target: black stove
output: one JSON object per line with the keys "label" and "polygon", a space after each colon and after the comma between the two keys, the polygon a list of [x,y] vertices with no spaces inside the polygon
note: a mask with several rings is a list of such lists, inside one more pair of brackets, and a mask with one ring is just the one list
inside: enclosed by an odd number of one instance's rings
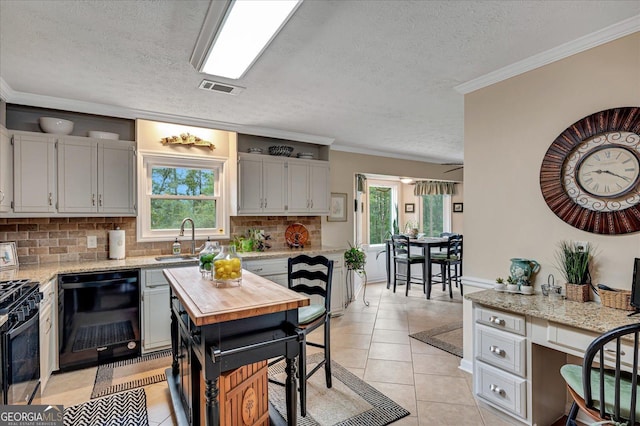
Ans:
{"label": "black stove", "polygon": [[24,299],[29,297],[29,295],[33,293],[34,288],[38,287],[38,283],[28,279],[20,279],[16,280],[0,281],[0,315],[6,314],[16,306],[22,303]]}

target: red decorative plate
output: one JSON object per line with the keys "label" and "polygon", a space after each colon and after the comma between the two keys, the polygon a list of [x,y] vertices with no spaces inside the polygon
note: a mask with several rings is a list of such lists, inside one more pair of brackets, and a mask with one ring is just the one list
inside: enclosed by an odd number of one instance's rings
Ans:
{"label": "red decorative plate", "polygon": [[285,239],[287,243],[290,247],[304,247],[304,244],[307,242],[309,235],[308,231],[305,226],[299,223],[295,223],[290,225],[289,225],[285,232]]}

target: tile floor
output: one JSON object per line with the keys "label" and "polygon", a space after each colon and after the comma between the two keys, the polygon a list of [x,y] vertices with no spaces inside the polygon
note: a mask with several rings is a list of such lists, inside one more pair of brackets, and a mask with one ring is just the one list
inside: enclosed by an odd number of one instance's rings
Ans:
{"label": "tile floor", "polygon": [[[332,358],[406,408],[412,414],[393,425],[485,425],[500,426],[513,424],[497,417],[478,405],[472,395],[471,375],[458,369],[460,358],[408,337],[408,334],[438,326],[462,318],[462,299],[459,292],[454,293],[454,300],[449,299],[448,295],[435,287],[431,300],[425,300],[420,287],[415,286],[406,298],[403,289],[394,294],[381,283],[368,285],[366,296],[371,306],[364,306],[361,297],[350,305],[345,314],[332,320]],[[33,403],[73,405],[89,400],[94,381],[96,367],[53,376],[40,400]],[[174,421],[166,381],[145,387],[150,425],[173,425]],[[321,329],[313,333],[320,338]]]}

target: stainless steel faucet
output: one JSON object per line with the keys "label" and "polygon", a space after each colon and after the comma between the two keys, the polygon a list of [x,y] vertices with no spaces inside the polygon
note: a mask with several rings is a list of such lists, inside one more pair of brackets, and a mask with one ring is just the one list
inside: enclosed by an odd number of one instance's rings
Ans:
{"label": "stainless steel faucet", "polygon": [[179,236],[184,236],[184,227],[186,222],[190,222],[191,224],[192,231],[191,242],[191,254],[195,255],[195,227],[193,219],[189,218],[184,218],[181,224]]}

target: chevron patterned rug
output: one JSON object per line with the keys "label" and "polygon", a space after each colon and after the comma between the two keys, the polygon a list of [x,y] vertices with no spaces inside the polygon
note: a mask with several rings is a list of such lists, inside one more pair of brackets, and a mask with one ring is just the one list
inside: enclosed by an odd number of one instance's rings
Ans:
{"label": "chevron patterned rug", "polygon": [[71,407],[65,408],[64,413],[64,426],[70,426],[90,425],[93,426],[148,426],[148,418],[146,406],[146,395],[143,388],[139,388],[129,391],[115,394],[102,398],[96,399]]}

